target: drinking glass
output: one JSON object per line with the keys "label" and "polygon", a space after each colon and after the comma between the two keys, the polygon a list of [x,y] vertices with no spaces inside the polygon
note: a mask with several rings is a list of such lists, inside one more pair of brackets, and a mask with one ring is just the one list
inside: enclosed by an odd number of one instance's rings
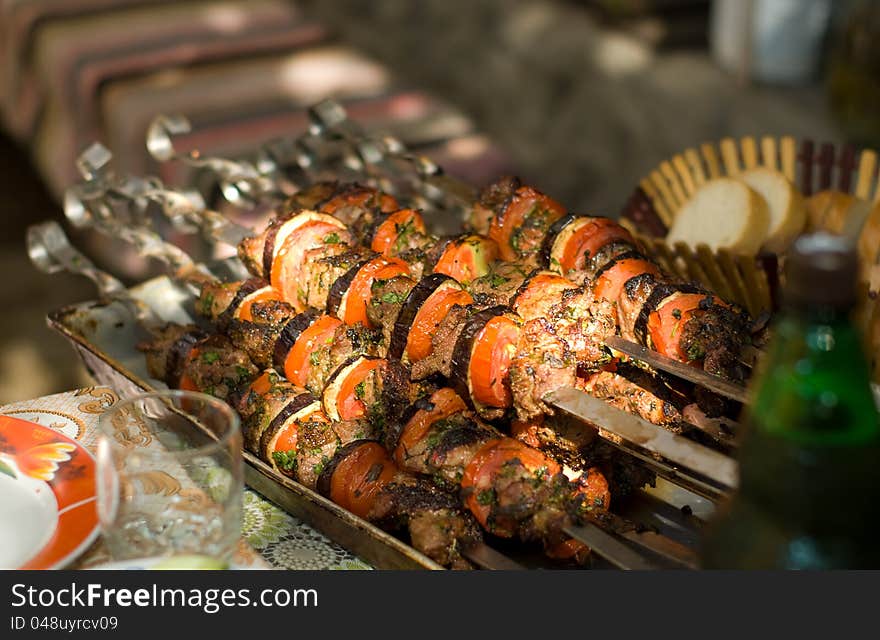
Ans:
{"label": "drinking glass", "polygon": [[170,390],[144,394],[122,401],[101,416],[97,461],[98,512],[105,543],[112,558],[117,561],[153,558],[159,556],[193,556],[227,566],[240,538],[243,484],[242,438],[238,416],[228,404],[211,396],[195,392]]}

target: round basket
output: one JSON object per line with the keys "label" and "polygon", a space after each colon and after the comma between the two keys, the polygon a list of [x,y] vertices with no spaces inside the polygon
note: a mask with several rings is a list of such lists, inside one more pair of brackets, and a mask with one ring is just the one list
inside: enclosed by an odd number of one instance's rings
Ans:
{"label": "round basket", "polygon": [[640,182],[622,211],[621,219],[645,244],[645,248],[674,274],[699,281],[745,307],[754,315],[775,309],[778,301],[779,257],[772,253],[755,256],[737,255],[725,250],[714,252],[704,246],[692,248],[682,243],[670,246],[663,241],[677,213],[703,183],[714,178],[735,176],[744,170],[764,166],[780,171],[797,186],[805,197],[824,190],[832,189],[848,193],[864,201],[880,201],[880,181],[878,177],[878,154],[872,150],[857,151],[853,145],[836,146],[829,143],[817,145],[811,140],[796,141],[793,137],[768,137],[759,140],[749,136],[737,141],[727,137],[716,144],[702,144],[698,150],[691,148],[662,163]]}
{"label": "round basket", "polygon": [[[747,169],[764,166],[780,171],[797,187],[806,198],[825,190],[835,190],[850,194],[865,204],[866,211],[880,203],[880,178],[878,174],[878,153],[869,149],[858,151],[851,145],[817,144],[810,140],[797,141],[794,137],[765,137],[761,138],[745,137],[739,140],[726,138],[714,144],[705,143],[697,149],[690,148],[663,162],[639,183],[621,213],[621,221],[638,239],[647,253],[669,272],[681,278],[700,282],[727,299],[740,304],[755,318],[766,316],[778,308],[781,271],[784,254],[738,255],[726,250],[713,251],[704,245],[692,247],[680,242],[670,246],[664,239],[678,212],[702,184],[715,178],[732,177]],[[875,377],[880,378],[880,268],[876,257],[863,271],[863,301],[859,315],[874,361]]]}

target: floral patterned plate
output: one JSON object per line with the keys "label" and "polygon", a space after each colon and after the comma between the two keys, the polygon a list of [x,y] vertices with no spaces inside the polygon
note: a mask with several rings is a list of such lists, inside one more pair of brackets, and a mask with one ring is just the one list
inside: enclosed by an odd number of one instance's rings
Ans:
{"label": "floral patterned plate", "polygon": [[0,415],[0,568],[53,569],[65,566],[88,548],[98,535],[98,520],[96,508],[95,461],[91,454],[77,442],[52,429],[19,419]]}

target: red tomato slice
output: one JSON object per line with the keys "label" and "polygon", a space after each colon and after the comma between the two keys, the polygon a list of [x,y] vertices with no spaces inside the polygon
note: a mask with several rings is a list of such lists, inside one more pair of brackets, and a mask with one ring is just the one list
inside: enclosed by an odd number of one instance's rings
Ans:
{"label": "red tomato slice", "polygon": [[426,230],[423,218],[419,212],[413,209],[402,209],[391,214],[375,231],[371,244],[371,250],[386,256],[392,256],[395,252],[395,244],[402,230],[408,226],[419,233],[424,234]]}
{"label": "red tomato slice", "polygon": [[197,386],[193,379],[186,373],[181,375],[178,386],[180,390],[197,392],[201,391]]}
{"label": "red tomato slice", "polygon": [[237,309],[235,310],[234,317],[240,320],[245,321],[252,322],[253,318],[251,313],[251,309],[254,303],[282,299],[281,293],[271,286],[266,286],[250,294],[244,298]]}
{"label": "red tomato slice", "polygon": [[593,467],[585,471],[576,482],[577,492],[584,496],[584,505],[599,509],[606,510],[610,507],[611,494],[608,482],[604,475],[598,468]]}
{"label": "red tomato slice", "polygon": [[305,253],[313,249],[330,244],[349,243],[351,238],[349,232],[341,222],[335,221],[333,223],[322,220],[312,220],[302,225],[290,233],[285,239],[283,245],[276,253],[273,259],[270,276],[270,284],[281,293],[283,299],[299,311],[305,310],[306,301],[300,278]]}
{"label": "red tomato slice", "polygon": [[585,266],[588,259],[595,255],[597,251],[611,242],[624,241],[634,243],[632,236],[627,230],[612,220],[601,218],[596,218],[574,233],[564,248],[560,264],[564,273],[573,270],[582,270]]}
{"label": "red tomato slice", "polygon": [[367,327],[372,328],[367,316],[367,309],[372,297],[371,287],[375,280],[389,279],[398,275],[411,275],[410,269],[406,262],[398,258],[389,258],[382,256],[370,261],[363,266],[354,277],[345,295],[344,302],[344,315],[341,319],[348,325],[360,323]]}
{"label": "red tomato slice", "polygon": [[336,406],[341,420],[352,420],[363,416],[367,412],[363,401],[357,397],[356,387],[363,381],[372,370],[384,365],[386,361],[382,359],[374,358],[361,360],[354,368],[350,370],[340,384],[339,392],[336,398]]}
{"label": "red tomato slice", "polygon": [[266,371],[253,381],[249,386],[250,391],[258,395],[265,395],[271,390],[273,385],[272,380],[273,375],[277,378],[277,375],[272,372]]}
{"label": "red tomato slice", "polygon": [[467,236],[467,237],[449,242],[445,250],[433,268],[433,272],[447,275],[467,286],[471,281],[488,273],[489,266],[497,260],[499,251],[498,246],[492,239],[475,236]]}
{"label": "red tomato slice", "polygon": [[706,298],[706,294],[677,294],[662,303],[660,307],[649,315],[647,325],[649,338],[654,349],[662,354],[683,362],[689,362],[687,356],[682,350],[680,344],[682,329],[698,307],[701,301]]}
{"label": "red tomato slice", "polygon": [[276,441],[275,441],[274,452],[284,452],[295,451],[298,439],[298,423],[295,421],[291,421],[283,427]]}
{"label": "red tomato slice", "polygon": [[407,339],[405,351],[410,361],[415,362],[423,359],[430,355],[433,350],[432,337],[437,328],[452,307],[457,304],[463,306],[470,305],[474,301],[469,293],[463,290],[451,288],[444,288],[430,296],[423,304],[413,320]]}
{"label": "red tomato slice", "polygon": [[192,347],[186,355],[185,361],[181,369],[182,372],[177,384],[177,389],[187,391],[200,392],[201,390],[196,384],[192,377],[186,371],[188,365],[199,356],[199,349],[196,347]]}
{"label": "red tomato slice", "polygon": [[289,381],[298,386],[305,387],[311,369],[310,356],[319,346],[331,343],[338,327],[343,323],[339,320],[323,314],[301,333],[289,351],[284,363],[284,374]]}
{"label": "red tomato slice", "polygon": [[549,212],[548,225],[565,214],[565,209],[561,204],[531,187],[523,186],[517,190],[501,216],[495,216],[490,225],[488,236],[498,244],[501,260],[512,261],[520,258],[520,251],[511,245],[511,239],[515,230],[523,226],[527,215],[536,207]]}
{"label": "red tomato slice", "polygon": [[507,462],[518,459],[529,473],[536,473],[542,469],[548,477],[558,474],[560,470],[559,464],[546,456],[540,451],[511,438],[492,439],[480,448],[464,470],[461,486],[467,496],[465,502],[468,508],[481,524],[493,533],[502,537],[512,537],[515,532],[515,522],[510,518],[496,517],[490,524],[489,517],[492,511],[492,502],[484,498],[486,492],[494,489],[494,479]]}
{"label": "red tomato slice", "polygon": [[371,442],[360,446],[338,463],[331,478],[330,487],[330,499],[338,505],[363,518],[368,516],[380,491],[392,480],[397,472],[397,467],[380,444]]}
{"label": "red tomato slice", "polygon": [[638,258],[628,258],[619,261],[604,271],[596,280],[593,287],[593,292],[597,298],[603,298],[611,302],[616,302],[620,295],[626,282],[632,278],[647,273],[657,276],[661,273],[657,266],[646,260]]}
{"label": "red tomato slice", "polygon": [[403,467],[406,461],[407,452],[415,449],[418,444],[425,436],[434,423],[466,409],[466,404],[452,388],[441,388],[433,393],[430,398],[430,402],[434,405],[432,410],[420,410],[415,413],[405,426],[394,454],[396,462]]}
{"label": "red tomato slice", "polygon": [[476,337],[476,345],[473,350],[468,368],[473,399],[486,406],[505,408],[512,405],[512,395],[509,386],[509,370],[512,356],[515,352],[520,332],[519,326],[512,320],[504,316],[496,316],[490,320]]}

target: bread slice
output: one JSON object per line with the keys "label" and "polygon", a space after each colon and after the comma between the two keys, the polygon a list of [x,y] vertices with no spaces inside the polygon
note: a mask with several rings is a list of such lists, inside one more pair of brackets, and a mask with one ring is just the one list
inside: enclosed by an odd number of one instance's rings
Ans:
{"label": "bread slice", "polygon": [[823,190],[805,199],[805,206],[807,214],[807,231],[825,230],[833,233],[843,233],[850,209],[857,199],[846,192],[832,190]]}
{"label": "bread slice", "polygon": [[765,200],[769,216],[767,235],[763,248],[766,252],[783,253],[795,237],[803,232],[806,222],[806,212],[801,194],[789,180],[781,172],[765,167],[758,167],[744,171],[736,177],[741,180]]}
{"label": "bread slice", "polygon": [[878,262],[878,252],[880,252],[880,200],[874,204],[866,218],[857,239],[857,245],[859,257],[862,264],[863,269],[867,270]]}
{"label": "bread slice", "polygon": [[756,254],[765,240],[769,221],[767,206],[763,199],[743,182],[730,178],[719,178],[710,181],[701,186],[678,212],[667,236],[667,241],[670,245],[680,241],[692,246],[705,243],[712,250],[726,248],[741,254]]}

